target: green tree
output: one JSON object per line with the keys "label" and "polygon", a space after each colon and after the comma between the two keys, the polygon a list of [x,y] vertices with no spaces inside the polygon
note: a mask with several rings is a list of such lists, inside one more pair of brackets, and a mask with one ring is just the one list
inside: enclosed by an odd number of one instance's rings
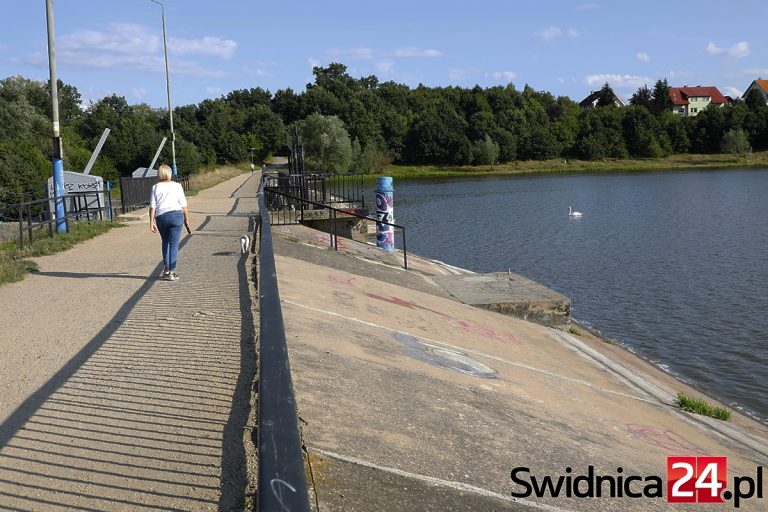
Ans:
{"label": "green tree", "polygon": [[629,106],[624,113],[622,121],[623,136],[629,155],[633,157],[650,158],[657,158],[665,155],[657,136],[658,128],[657,122],[653,115],[644,107],[636,106]]}
{"label": "green tree", "polygon": [[298,123],[305,152],[305,162],[309,170],[313,171],[335,173],[344,173],[349,171],[352,161],[352,144],[342,121],[337,116],[324,116],[320,114],[312,114]]}
{"label": "green tree", "polygon": [[648,85],[643,85],[634,93],[630,99],[630,105],[637,106],[642,106],[646,108],[650,111],[653,110],[653,95],[647,86]]}
{"label": "green tree", "polygon": [[657,80],[653,88],[651,110],[653,114],[658,116],[665,112],[672,111],[673,103],[669,93],[669,86],[667,80],[663,79],[664,80]]}
{"label": "green tree", "polygon": [[484,139],[475,141],[472,146],[473,164],[478,165],[493,165],[499,162],[498,161],[500,150],[499,145],[494,142],[489,135],[486,134]]}
{"label": "green tree", "polygon": [[746,132],[741,129],[729,129],[723,136],[721,146],[721,151],[724,153],[733,154],[742,157],[750,153],[752,148],[751,147]]}
{"label": "green tree", "polygon": [[603,107],[616,106],[616,101],[617,97],[610,85],[606,82],[602,87],[598,93],[597,102],[596,107]]}

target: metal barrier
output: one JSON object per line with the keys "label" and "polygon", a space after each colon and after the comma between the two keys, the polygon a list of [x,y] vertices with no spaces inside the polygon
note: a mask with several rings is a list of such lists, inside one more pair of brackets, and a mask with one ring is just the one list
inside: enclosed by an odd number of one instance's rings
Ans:
{"label": "metal barrier", "polygon": [[[256,511],[308,512],[310,508],[295,397],[293,389],[277,280],[269,215],[261,214],[259,224],[259,265],[258,280],[260,332],[259,339],[258,398],[258,481]],[[259,212],[267,212],[264,196],[264,180],[262,182],[258,196]]]}
{"label": "metal barrier", "polygon": [[[338,251],[337,222],[339,217],[354,217],[393,227],[402,231],[403,258],[404,268],[408,268],[407,256],[406,233],[405,227],[397,224],[380,221],[373,217],[359,213],[351,208],[336,208],[329,205],[294,196],[284,193],[280,187],[266,187],[267,179],[262,182],[266,205],[272,205],[272,207],[261,209],[262,212],[269,212],[270,224],[279,225],[299,224],[305,221],[305,212],[324,209],[329,211],[329,218],[331,222],[330,246]],[[277,209],[273,208],[274,205],[282,205]],[[286,209],[284,205],[291,205]]]}
{"label": "metal barrier", "polygon": [[[150,195],[152,187],[157,181],[157,177],[144,177],[140,178],[126,177],[120,177],[121,203],[121,212],[126,213],[143,207],[149,205],[150,201]],[[182,186],[186,193],[189,189],[189,176],[178,177],[178,181]]]}
{"label": "metal barrier", "polygon": [[[331,174],[318,173],[314,174],[269,174],[264,176],[268,189],[278,189],[283,195],[298,197],[302,200],[306,200],[327,205],[342,205],[353,207],[365,208],[364,180],[364,174]],[[288,204],[273,204],[269,206],[273,209],[279,209],[292,206]]]}
{"label": "metal barrier", "polygon": [[36,228],[47,226],[48,236],[52,238],[54,233],[54,225],[57,221],[51,213],[51,204],[63,200],[65,217],[68,227],[69,221],[78,221],[86,220],[89,224],[92,219],[104,220],[106,214],[110,221],[114,217],[108,206],[102,203],[104,192],[100,191],[68,193],[63,196],[58,196],[19,203],[15,205],[8,205],[18,212],[19,233],[18,246],[21,250],[25,244],[25,230],[28,236],[28,243],[32,244]]}

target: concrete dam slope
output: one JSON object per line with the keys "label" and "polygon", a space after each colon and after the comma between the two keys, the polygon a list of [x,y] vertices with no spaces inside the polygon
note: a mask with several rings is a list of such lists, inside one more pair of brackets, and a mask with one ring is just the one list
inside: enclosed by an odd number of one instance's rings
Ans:
{"label": "concrete dam slope", "polygon": [[[610,484],[602,483],[602,498],[565,498],[565,479],[593,473],[614,479],[640,475],[640,481],[630,480],[629,493],[644,493],[646,477],[657,476],[666,482],[667,456],[727,455],[729,475],[753,476],[768,454],[765,427],[742,417],[726,423],[681,412],[674,404],[677,391],[695,392],[620,349],[585,334],[581,336],[459,302],[470,293],[462,290],[454,276],[482,282],[486,277],[408,254],[409,271],[402,270],[402,254],[390,254],[345,238],[338,253],[328,248],[329,236],[297,225],[272,228],[276,239],[277,269],[291,365],[314,495],[319,510],[566,510],[669,510],[666,498],[608,498]],[[540,482],[547,475],[564,479],[560,497],[521,497],[533,476]],[[468,303],[515,302],[515,291],[500,296],[498,282],[514,281],[515,275],[491,274],[496,290]],[[766,505],[762,499],[741,500],[740,508],[758,510]],[[515,468],[529,468],[517,473],[517,482],[510,477]],[[615,493],[627,492],[620,482]]]}

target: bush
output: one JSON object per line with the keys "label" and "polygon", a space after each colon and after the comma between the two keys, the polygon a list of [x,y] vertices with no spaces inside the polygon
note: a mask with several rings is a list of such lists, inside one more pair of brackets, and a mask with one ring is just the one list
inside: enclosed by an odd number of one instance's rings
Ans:
{"label": "bush", "polygon": [[745,131],[741,129],[732,129],[724,133],[721,144],[721,152],[740,156],[742,157],[750,153],[752,149],[749,142],[748,137]]}

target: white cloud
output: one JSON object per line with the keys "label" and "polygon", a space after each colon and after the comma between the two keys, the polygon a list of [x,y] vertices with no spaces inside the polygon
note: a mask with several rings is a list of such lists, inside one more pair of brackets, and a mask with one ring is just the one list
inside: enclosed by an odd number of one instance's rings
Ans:
{"label": "white cloud", "polygon": [[502,82],[506,82],[508,83],[513,81],[517,76],[513,71],[497,71],[486,75],[492,77],[496,80]]}
{"label": "white cloud", "polygon": [[650,57],[646,52],[637,52],[636,55],[637,59],[644,63],[650,62],[651,58]]}
{"label": "white cloud", "polygon": [[742,96],[743,92],[743,91],[731,86],[725,86],[727,87],[723,87],[722,92],[726,95],[730,96],[733,98],[738,98]]}
{"label": "white cloud", "polygon": [[463,81],[468,79],[471,73],[470,70],[458,68],[453,68],[448,71],[448,76],[450,80],[459,81]]}
{"label": "white cloud", "polygon": [[60,37],[57,46],[57,50],[76,53],[96,50],[121,54],[154,54],[162,49],[162,37],[149,31],[145,26],[134,24],[114,23],[109,25],[107,31],[81,30]]}
{"label": "white cloud", "polygon": [[134,88],[130,90],[133,97],[139,100],[143,100],[145,98],[147,94],[147,90],[144,88]]}
{"label": "white cloud", "polygon": [[338,49],[329,50],[329,54],[335,57],[339,57],[346,58],[354,60],[369,60],[374,58],[375,54],[374,50],[367,48],[362,47],[348,50]]}
{"label": "white cloud", "polygon": [[743,76],[744,75],[756,77],[764,77],[768,76],[768,68],[747,68],[742,71]]}
{"label": "white cloud", "polygon": [[534,34],[535,36],[544,41],[552,41],[560,38],[564,36],[571,38],[578,38],[581,34],[576,30],[571,28],[564,31],[560,28],[555,26],[551,26]]}
{"label": "white cloud", "polygon": [[237,42],[230,39],[225,40],[215,37],[206,36],[200,39],[189,39],[169,38],[168,45],[169,52],[181,55],[196,55],[215,56],[227,60],[232,57],[237,47]]}
{"label": "white cloud", "polygon": [[535,34],[537,37],[545,41],[550,41],[558,38],[562,36],[562,30],[557,27],[552,26],[540,31]]}
{"label": "white cloud", "polygon": [[[112,23],[104,31],[88,30],[80,30],[61,36],[57,44],[57,58],[62,64],[76,68],[109,70],[114,69],[158,73],[165,73],[165,61],[163,51],[162,36],[144,26],[135,24]],[[231,57],[237,45],[235,41],[209,37],[198,39],[172,39],[169,43],[169,51],[181,55],[194,55],[215,56],[227,59]],[[193,76],[224,76],[223,72],[206,68],[195,62],[177,59],[170,59],[170,69],[172,73]],[[33,63],[39,59],[37,53],[26,57],[27,62]]]}
{"label": "white cloud", "polygon": [[443,56],[441,52],[435,49],[425,49],[413,48],[409,47],[407,48],[400,48],[396,50],[393,55],[396,57],[438,57]]}
{"label": "white cloud", "polygon": [[735,58],[740,59],[749,56],[751,50],[748,42],[744,41],[739,42],[733,45],[729,48],[723,48],[718,46],[713,42],[710,41],[704,50],[711,55],[716,56],[726,55]]}
{"label": "white cloud", "polygon": [[384,74],[388,74],[392,72],[394,68],[394,62],[391,60],[382,60],[376,64],[376,68],[379,73]]}
{"label": "white cloud", "polygon": [[204,89],[208,95],[220,95],[224,94],[225,90],[223,88],[216,86],[208,86]]}
{"label": "white cloud", "polygon": [[625,88],[638,88],[644,85],[651,83],[651,79],[649,77],[634,75],[622,74],[593,74],[595,75],[590,75],[585,78],[585,83],[590,86],[598,86],[608,82],[612,87]]}

